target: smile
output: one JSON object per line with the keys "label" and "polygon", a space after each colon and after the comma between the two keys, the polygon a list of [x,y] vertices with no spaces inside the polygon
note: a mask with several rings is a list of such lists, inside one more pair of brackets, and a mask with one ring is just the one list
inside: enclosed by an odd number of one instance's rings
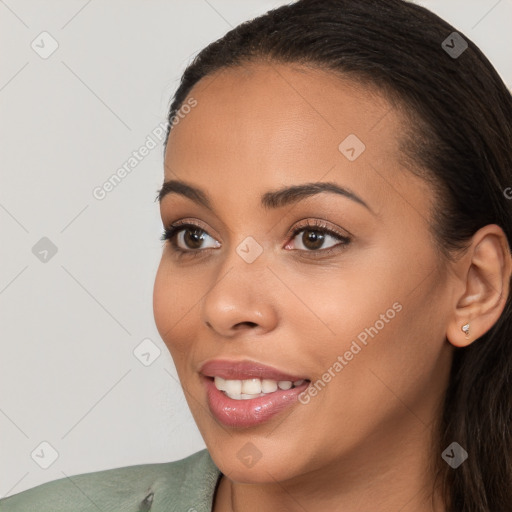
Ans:
{"label": "smile", "polygon": [[236,400],[246,400],[264,396],[275,392],[279,389],[286,390],[302,385],[306,380],[302,379],[293,382],[286,380],[278,381],[270,379],[263,379],[255,378],[244,380],[228,380],[216,375],[214,379],[215,386],[219,391],[223,391],[229,398]]}

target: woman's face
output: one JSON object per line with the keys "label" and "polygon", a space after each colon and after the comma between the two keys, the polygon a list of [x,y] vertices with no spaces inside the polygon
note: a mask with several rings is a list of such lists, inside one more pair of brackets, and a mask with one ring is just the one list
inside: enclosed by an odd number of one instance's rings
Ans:
{"label": "woman's face", "polygon": [[[358,468],[380,472],[383,464],[417,458],[419,444],[427,453],[427,439],[448,379],[452,351],[444,336],[453,299],[449,277],[436,252],[428,229],[431,188],[399,164],[398,146],[404,123],[387,102],[362,86],[338,79],[322,71],[282,65],[253,64],[204,77],[190,92],[187,108],[171,132],[165,156],[165,181],[178,180],[201,191],[200,195],[185,194],[183,188],[170,185],[160,201],[163,226],[184,221],[198,227],[183,228],[165,245],[154,288],[154,313],[158,331],[172,354],[188,404],[209,451],[220,470],[236,482],[280,482],[328,467],[351,474]],[[271,200],[269,193],[313,183],[335,185],[348,193],[312,189],[314,193],[279,194]],[[308,379],[296,388],[271,391],[282,377]],[[212,384],[214,374],[226,377],[228,385],[217,379],[220,388],[226,387],[234,398],[230,398]],[[229,361],[226,365],[202,366],[211,360]],[[258,395],[262,381],[265,377],[263,397]],[[265,374],[258,365],[274,368]],[[207,197],[209,207],[198,200]]]}

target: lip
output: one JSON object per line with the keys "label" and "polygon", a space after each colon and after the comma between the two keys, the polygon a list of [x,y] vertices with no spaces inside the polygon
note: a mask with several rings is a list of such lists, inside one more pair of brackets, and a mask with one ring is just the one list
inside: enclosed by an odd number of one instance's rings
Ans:
{"label": "lip", "polygon": [[[310,384],[311,380],[306,376],[289,373],[256,361],[238,361],[223,359],[214,359],[206,362],[200,368],[201,379],[206,389],[209,410],[218,421],[227,427],[242,428],[253,427],[268,421],[273,417],[288,408],[299,403],[298,397]],[[263,396],[246,400],[237,400],[229,398],[225,393],[217,389],[214,382],[215,376],[230,380],[243,380],[255,378],[279,381],[291,381],[306,380],[300,386],[285,390],[278,390]]]}
{"label": "lip", "polygon": [[311,380],[305,376],[291,374],[261,363],[253,361],[237,361],[222,359],[214,359],[206,362],[200,367],[200,373],[207,377],[213,377],[217,376],[231,380],[245,380],[255,378],[276,380],[277,381],[290,381],[294,382],[298,380]]}
{"label": "lip", "polygon": [[266,422],[276,415],[293,406],[299,404],[298,396],[309,386],[310,380],[306,381],[298,387],[287,390],[278,390],[261,397],[245,400],[238,400],[232,399],[216,388],[213,378],[202,375],[201,378],[206,388],[209,409],[217,421],[228,427],[237,428],[243,428],[254,427]]}

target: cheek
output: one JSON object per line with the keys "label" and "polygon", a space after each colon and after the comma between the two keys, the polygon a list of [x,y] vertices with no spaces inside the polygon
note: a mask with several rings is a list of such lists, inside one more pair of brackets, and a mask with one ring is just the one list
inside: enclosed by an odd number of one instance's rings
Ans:
{"label": "cheek", "polygon": [[[429,254],[414,258],[406,251],[401,254],[391,248],[387,251],[369,251],[365,254],[359,253],[357,263],[350,267],[349,261],[336,277],[336,272],[330,273],[330,278],[315,279],[313,288],[311,279],[301,279],[294,290],[314,311],[322,323],[310,315],[311,325],[308,332],[306,318],[301,318],[304,345],[308,360],[315,361],[315,372],[320,379],[330,369],[336,376],[344,374],[344,378],[330,379],[337,382],[332,388],[344,387],[344,392],[351,391],[356,397],[370,384],[369,380],[373,379],[377,388],[385,387],[378,379],[379,375],[387,383],[403,390],[419,379],[427,379],[435,373],[443,342],[443,320],[442,315],[443,287],[436,272],[432,272],[433,260],[428,260]],[[307,343],[308,336],[313,343]]]}
{"label": "cheek", "polygon": [[398,285],[378,288],[388,290],[380,295],[352,301],[353,314],[344,315],[346,335],[340,336],[338,344],[329,343],[330,361],[327,365],[332,366],[338,355],[343,356],[342,369],[337,373],[325,395],[333,408],[352,412],[355,417],[365,418],[369,430],[386,418],[399,417],[403,414],[427,424],[431,421],[431,411],[446,384],[450,367],[450,353],[444,340],[442,304],[444,288],[436,282],[437,278],[433,275],[412,292],[402,293]]}
{"label": "cheek", "polygon": [[405,389],[408,382],[415,385],[428,384],[428,380],[440,371],[444,372],[443,365],[440,360],[449,353],[444,350],[449,347],[445,340],[445,333],[448,309],[443,307],[443,302],[445,298],[443,285],[437,282],[437,278],[433,275],[412,293],[402,298],[403,309],[399,314],[398,320],[395,324],[392,338],[388,341],[387,346],[376,349],[376,357],[383,356],[383,361],[380,366],[383,373],[383,378],[397,382]]}
{"label": "cheek", "polygon": [[177,278],[176,271],[166,261],[163,256],[156,274],[153,291],[153,312],[156,326],[161,337],[171,352],[173,356],[180,351],[181,345],[184,345],[184,338],[180,336],[180,332],[187,320],[187,316],[193,314],[193,307],[197,300],[193,292],[196,288],[184,279]]}
{"label": "cheek", "polygon": [[344,268],[334,269],[323,275],[295,277],[294,292],[306,305],[310,306],[310,314],[296,303],[290,312],[297,317],[299,322],[316,326],[316,338],[322,339],[322,353],[338,354],[348,349],[352,340],[358,339],[362,344],[373,335],[386,331],[389,324],[394,323],[400,315],[400,288],[396,285],[400,280],[395,278],[389,268],[378,269],[376,264],[370,272],[360,263]]}

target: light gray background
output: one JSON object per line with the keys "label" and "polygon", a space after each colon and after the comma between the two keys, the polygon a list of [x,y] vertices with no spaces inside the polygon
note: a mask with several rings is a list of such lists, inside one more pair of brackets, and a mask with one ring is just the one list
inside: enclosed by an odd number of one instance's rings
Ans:
{"label": "light gray background", "polygon": [[[286,2],[266,0],[92,0],[44,1],[0,0],[0,228],[0,496],[6,496],[67,475],[130,465],[177,460],[205,447],[178,384],[172,360],[156,329],[152,311],[152,287],[161,252],[161,225],[155,195],[162,182],[162,145],[153,132],[165,119],[169,102],[185,66],[199,50],[237,24]],[[464,32],[484,51],[510,88],[512,81],[512,0],[424,0],[420,2]],[[93,197],[92,190],[101,185],[147,141],[148,134],[159,143],[103,201]],[[59,251],[42,263],[31,250],[42,237],[48,237]],[[45,60],[31,48],[32,41],[48,50],[51,42],[38,36],[47,30],[60,46]],[[151,356],[144,356],[146,367],[132,351],[146,338]]]}

